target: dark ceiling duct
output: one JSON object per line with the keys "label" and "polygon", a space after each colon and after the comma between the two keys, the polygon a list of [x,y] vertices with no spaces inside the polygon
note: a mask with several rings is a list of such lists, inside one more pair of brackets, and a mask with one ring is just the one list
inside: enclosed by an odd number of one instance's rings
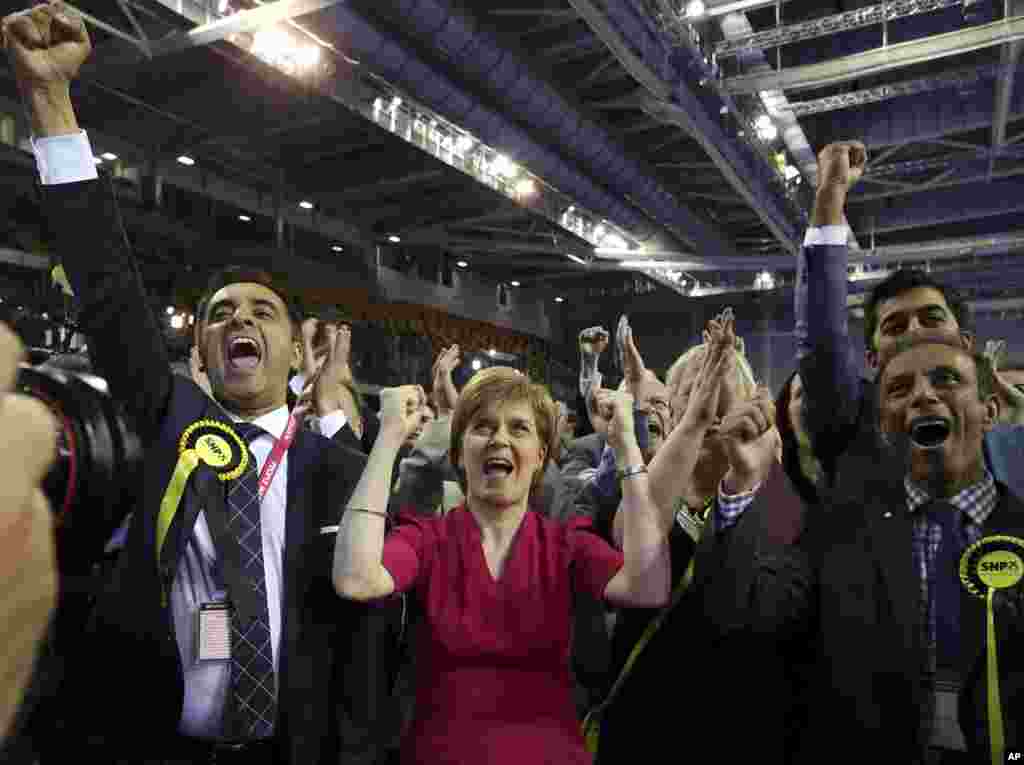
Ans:
{"label": "dark ceiling duct", "polygon": [[[306,17],[322,28],[329,24],[348,50],[373,72],[473,134],[483,142],[507,154],[585,208],[624,229],[634,238],[655,249],[682,249],[678,239],[668,235],[639,209],[631,204],[634,196],[612,193],[553,150],[539,143],[525,131],[460,87],[438,69],[426,63],[415,53],[379,32],[375,27],[345,4],[340,4]],[[698,245],[716,253],[733,252],[727,241],[708,230]],[[679,231],[679,236],[686,236],[691,231]],[[669,202],[663,198],[661,208]],[[572,119],[572,115],[562,115],[566,119]]]}
{"label": "dark ceiling duct", "polygon": [[694,245],[700,253],[736,254],[731,243],[712,225],[700,219],[661,184],[651,171],[629,157],[606,130],[584,114],[549,83],[534,75],[519,55],[503,46],[496,36],[454,7],[449,0],[392,0],[404,27],[420,41],[429,45],[472,81],[480,83],[492,98],[501,104],[506,114],[518,115],[520,121],[553,140],[561,153],[579,163],[581,167],[619,195],[629,199],[660,224],[668,226]]}

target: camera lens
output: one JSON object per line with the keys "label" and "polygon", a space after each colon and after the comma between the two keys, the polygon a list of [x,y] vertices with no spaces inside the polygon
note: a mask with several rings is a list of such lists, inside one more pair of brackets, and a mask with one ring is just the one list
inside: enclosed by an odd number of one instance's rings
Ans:
{"label": "camera lens", "polygon": [[132,488],[140,478],[142,450],[136,431],[107,394],[105,381],[95,375],[45,366],[36,368],[24,366],[19,370],[17,390],[43,402],[53,414],[58,424],[56,434],[57,460],[43,481],[43,488],[55,515],[58,566],[62,573],[87,570],[102,557],[106,543],[131,510]]}

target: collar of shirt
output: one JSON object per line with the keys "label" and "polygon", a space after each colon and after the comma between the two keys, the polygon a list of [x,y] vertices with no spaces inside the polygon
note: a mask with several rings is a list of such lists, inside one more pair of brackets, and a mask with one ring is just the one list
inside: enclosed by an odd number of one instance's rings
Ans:
{"label": "collar of shirt", "polygon": [[[269,434],[275,439],[280,439],[286,429],[290,412],[287,406],[283,406],[277,409],[251,421],[252,424],[261,428]],[[240,422],[244,420],[234,415],[230,415],[234,422]]]}
{"label": "collar of shirt", "polygon": [[[998,500],[998,491],[992,474],[986,469],[982,480],[964,489],[949,499],[949,502],[967,514],[972,522],[982,526],[995,507]],[[907,501],[908,511],[913,515],[931,499],[930,495],[907,476],[904,483],[907,495]]]}

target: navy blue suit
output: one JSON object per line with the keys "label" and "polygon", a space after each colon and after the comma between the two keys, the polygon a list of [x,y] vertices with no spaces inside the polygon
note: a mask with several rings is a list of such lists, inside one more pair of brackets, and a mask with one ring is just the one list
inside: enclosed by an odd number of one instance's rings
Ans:
{"label": "navy blue suit", "polygon": [[[58,239],[59,252],[81,308],[80,317],[96,367],[136,423],[146,451],[134,517],[124,552],[98,601],[80,652],[69,658],[64,694],[67,729],[89,737],[111,761],[116,757],[157,758],[177,733],[184,691],[181,665],[169,610],[161,602],[161,576],[170,585],[183,543],[190,535],[205,492],[218,480],[203,466],[194,472],[166,541],[160,567],[155,557],[156,522],[161,500],[178,458],[178,442],[184,429],[201,418],[227,418],[191,381],[172,374],[158,324],[148,305],[117,224],[112,192],[102,180],[44,187],[46,207]],[[287,511],[283,565],[283,600],[276,733],[284,763],[373,763],[378,712],[388,693],[378,681],[368,607],[339,599],[330,580],[335,535],[320,530],[336,525],[365,464],[365,457],[303,429],[298,432],[287,456]]]}

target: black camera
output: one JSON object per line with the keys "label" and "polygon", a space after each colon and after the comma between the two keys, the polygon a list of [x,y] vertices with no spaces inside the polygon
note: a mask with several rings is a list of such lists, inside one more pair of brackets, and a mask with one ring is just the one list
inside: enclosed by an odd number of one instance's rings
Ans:
{"label": "black camera", "polygon": [[57,564],[61,574],[86,573],[103,558],[106,545],[125,520],[137,496],[141,477],[143,450],[136,429],[124,412],[109,396],[105,380],[90,373],[88,359],[78,354],[53,357],[38,367],[21,366],[17,382],[17,390],[46,404],[57,420],[57,460],[43,481],[43,489],[55,515]]}

